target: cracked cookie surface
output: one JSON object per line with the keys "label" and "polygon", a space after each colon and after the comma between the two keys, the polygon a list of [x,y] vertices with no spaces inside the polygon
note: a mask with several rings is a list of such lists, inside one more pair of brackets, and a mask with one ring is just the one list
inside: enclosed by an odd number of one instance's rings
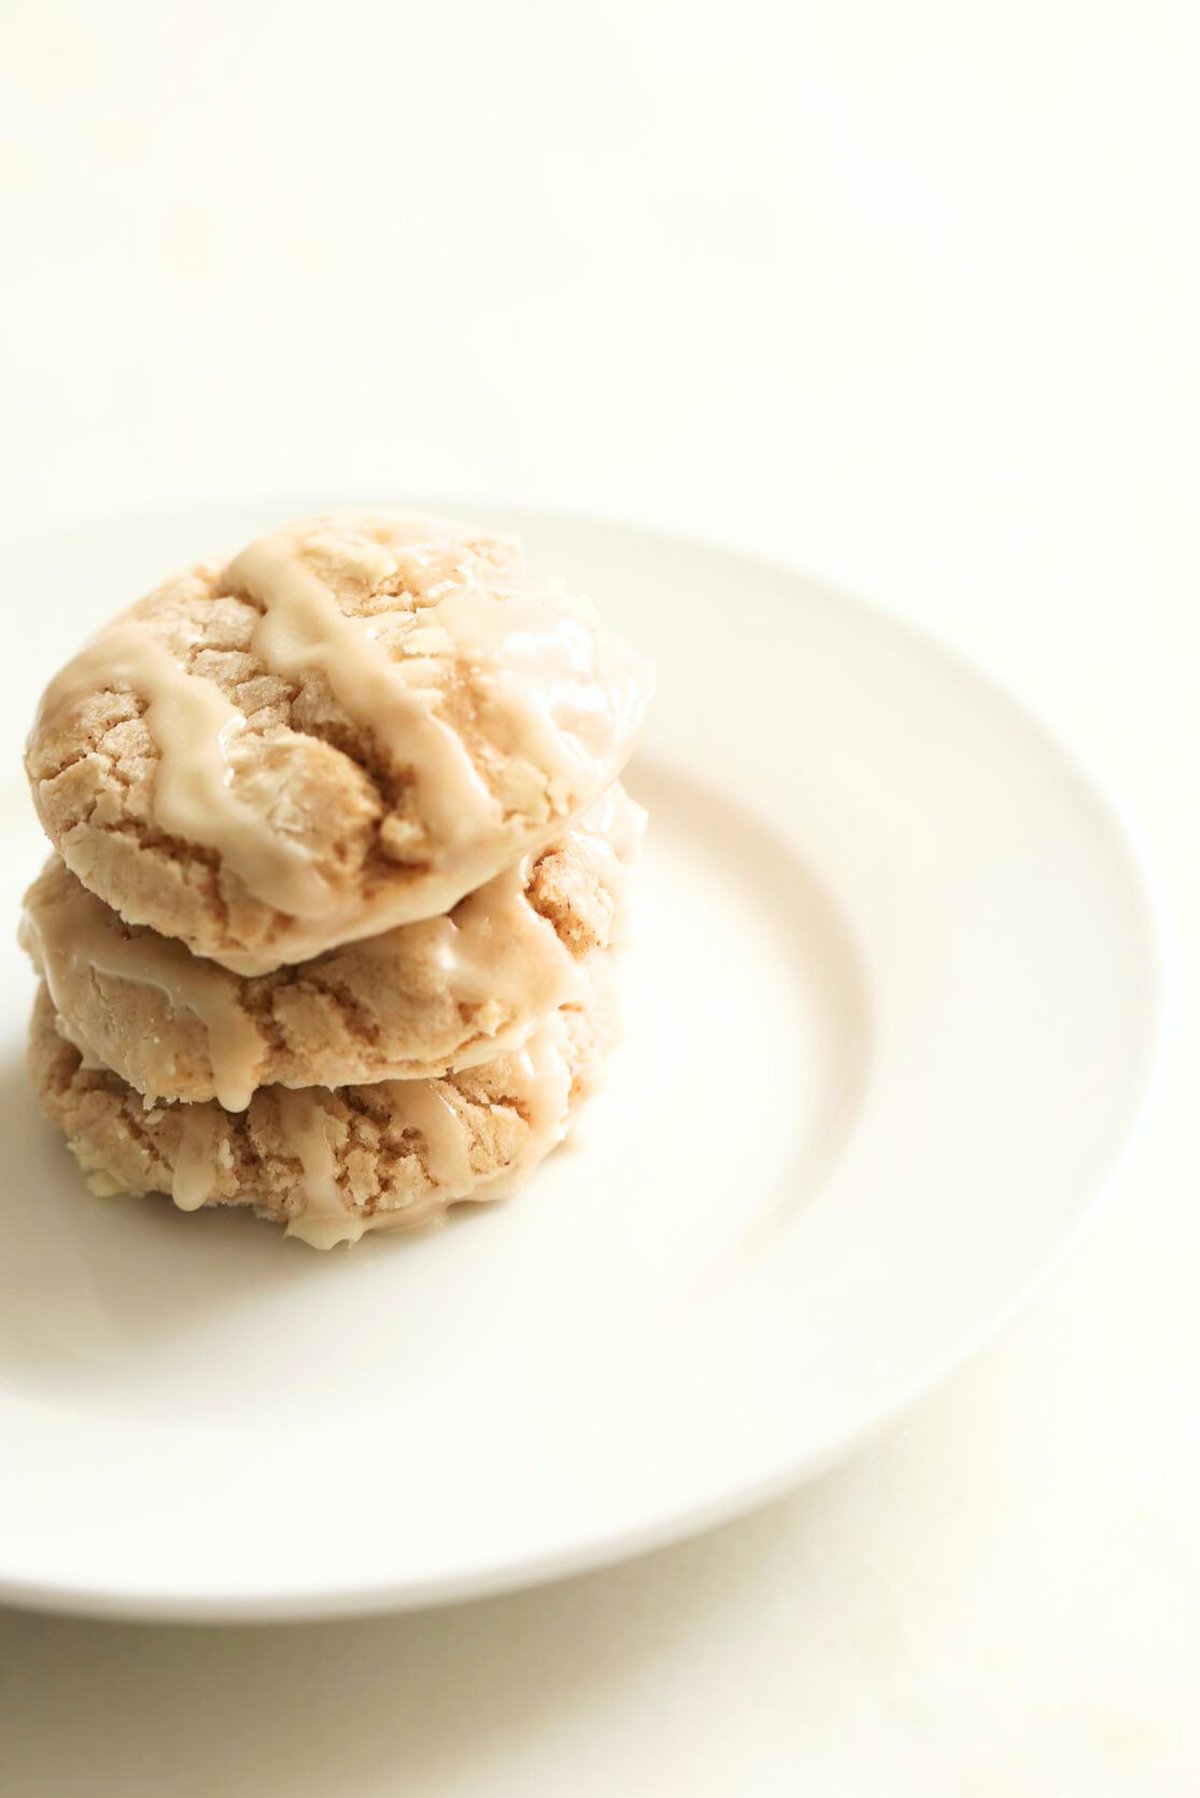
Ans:
{"label": "cracked cookie surface", "polygon": [[48,687],[27,746],[26,765],[39,815],[57,851],[83,884],[121,914],[243,974],[263,973],[350,940],[444,912],[515,859],[553,841],[616,777],[632,749],[652,686],[650,668],[601,626],[590,603],[531,573],[516,542],[446,520],[399,510],[358,510],[301,522],[257,541],[224,566],[202,565],[174,577],[96,636]]}

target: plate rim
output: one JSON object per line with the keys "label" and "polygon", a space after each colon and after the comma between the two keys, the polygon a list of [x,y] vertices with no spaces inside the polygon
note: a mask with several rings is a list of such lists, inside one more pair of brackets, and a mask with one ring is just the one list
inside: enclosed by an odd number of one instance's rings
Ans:
{"label": "plate rim", "polygon": [[[1144,930],[1146,1036],[1140,1073],[1130,1086],[1128,1115],[1103,1174],[1061,1238],[1013,1292],[908,1384],[820,1448],[798,1453],[764,1475],[734,1477],[706,1499],[665,1515],[509,1561],[414,1579],[254,1592],[138,1591],[122,1585],[16,1578],[0,1564],[0,1603],[51,1613],[142,1622],[267,1623],[351,1617],[460,1603],[599,1569],[697,1534],[776,1499],[848,1459],[1013,1327],[1072,1260],[1103,1213],[1139,1149],[1159,1101],[1177,1030],[1176,942],[1166,895],[1134,814],[1105,770],[1094,764],[1051,710],[1032,701],[951,639],[881,602],[808,572],[801,563],[707,532],[666,528],[602,512],[486,501],[417,499],[409,503],[454,514],[477,512],[519,530],[543,524],[568,530],[603,531],[648,540],[668,552],[713,554],[748,563],[758,575],[795,583],[905,640],[985,689],[1054,755],[1106,819],[1140,905]],[[0,542],[0,561],[92,533],[130,531],[221,513],[261,511],[297,515],[309,499],[274,495],[209,498],[198,504],[95,516]],[[317,505],[397,503],[361,497],[353,502],[326,495]]]}

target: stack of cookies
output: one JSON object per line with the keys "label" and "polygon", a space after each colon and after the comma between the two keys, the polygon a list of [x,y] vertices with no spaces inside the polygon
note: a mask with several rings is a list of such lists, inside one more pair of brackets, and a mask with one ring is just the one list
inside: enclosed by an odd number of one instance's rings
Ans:
{"label": "stack of cookies", "polygon": [[644,817],[617,782],[638,733],[652,684],[649,667],[602,628],[590,603],[531,573],[517,542],[424,514],[372,509],[311,519],[253,543],[226,565],[201,565],[173,578],[98,634],[49,685],[30,737],[26,763],[39,816],[57,852],[28,894],[21,938],[41,977],[29,1048],[36,1089],[98,1194],[169,1192],[180,1207],[246,1205],[317,1247],[431,1219],[456,1202],[507,1193],[561,1138],[596,1080],[611,1034],[610,969]]}

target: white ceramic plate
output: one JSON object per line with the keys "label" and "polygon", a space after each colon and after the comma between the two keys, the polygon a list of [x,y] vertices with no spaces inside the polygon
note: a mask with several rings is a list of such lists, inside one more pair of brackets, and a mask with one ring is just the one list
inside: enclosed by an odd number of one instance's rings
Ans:
{"label": "white ceramic plate", "polygon": [[[1038,721],[961,662],[902,625],[784,569],[701,545],[598,522],[513,516],[539,562],[571,574],[660,666],[660,696],[630,783],[652,812],[637,945],[626,964],[628,1035],[578,1144],[559,1152],[519,1197],[417,1241],[381,1238],[324,1257],[243,1216],[178,1214],[166,1200],[95,1200],[34,1105],[21,1058],[32,979],[3,929],[4,1057],[0,1074],[0,1596],[68,1610],[194,1619],[299,1617],[450,1599],[584,1567],[717,1521],[829,1463],[977,1346],[1061,1254],[1126,1145],[1155,1054],[1160,1003],[1159,944],[1145,885],[1115,810]],[[299,506],[218,511],[90,530],[8,554],[1,571],[11,653],[3,669],[4,918],[43,855],[19,769],[20,740],[44,678],[82,634],[177,563],[233,546]]]}

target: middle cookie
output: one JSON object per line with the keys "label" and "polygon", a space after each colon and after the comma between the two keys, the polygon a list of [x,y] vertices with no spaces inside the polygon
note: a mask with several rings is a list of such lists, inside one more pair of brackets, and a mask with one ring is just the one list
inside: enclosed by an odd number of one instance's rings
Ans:
{"label": "middle cookie", "polygon": [[335,1087],[391,1079],[426,1078],[481,1062],[519,1044],[541,1016],[578,996],[588,958],[620,938],[626,875],[639,850],[645,814],[617,785],[557,845],[519,862],[466,897],[446,915],[403,926],[262,976],[240,977],[143,927],[127,925],[55,858],[27,894],[21,940],[50,989],[62,1026],[84,1054],[106,1065],[150,1100],[219,1101],[227,1110],[242,1111],[259,1085]]}

